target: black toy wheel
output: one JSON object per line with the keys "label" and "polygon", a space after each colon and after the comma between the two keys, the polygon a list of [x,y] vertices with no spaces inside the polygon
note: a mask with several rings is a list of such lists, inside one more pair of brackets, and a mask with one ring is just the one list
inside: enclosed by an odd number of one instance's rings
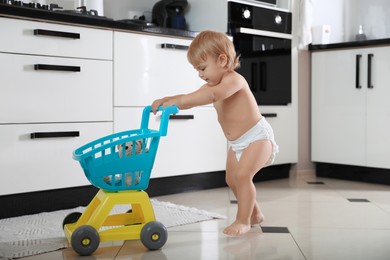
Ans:
{"label": "black toy wheel", "polygon": [[92,254],[98,247],[100,243],[100,238],[98,233],[94,227],[88,225],[84,225],[79,227],[72,233],[71,240],[71,245],[74,251],[75,251],[81,256],[87,256]]}
{"label": "black toy wheel", "polygon": [[145,247],[151,250],[155,250],[159,249],[164,246],[167,240],[168,234],[167,230],[163,224],[159,222],[155,221],[147,223],[143,228],[142,227],[140,238],[141,236],[141,241]]}
{"label": "black toy wheel", "polygon": [[62,225],[63,229],[65,225],[68,224],[76,223],[82,214],[83,213],[77,212],[73,212],[69,214],[64,218]]}

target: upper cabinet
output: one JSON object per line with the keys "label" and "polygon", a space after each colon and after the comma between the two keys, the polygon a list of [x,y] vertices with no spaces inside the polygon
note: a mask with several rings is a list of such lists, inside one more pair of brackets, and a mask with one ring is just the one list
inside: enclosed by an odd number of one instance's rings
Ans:
{"label": "upper cabinet", "polygon": [[323,162],[383,168],[390,168],[390,163],[388,159],[390,154],[390,106],[388,100],[390,93],[387,80],[390,69],[390,47],[375,47],[377,48],[351,49],[316,52],[312,52],[312,160],[316,162]]}

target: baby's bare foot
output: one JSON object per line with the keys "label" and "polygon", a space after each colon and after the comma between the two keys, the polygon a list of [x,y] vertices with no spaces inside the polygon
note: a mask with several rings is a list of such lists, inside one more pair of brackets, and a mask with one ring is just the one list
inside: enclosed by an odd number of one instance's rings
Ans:
{"label": "baby's bare foot", "polygon": [[229,226],[224,229],[223,233],[227,235],[234,236],[238,236],[242,235],[246,233],[250,230],[251,226],[250,225],[239,223],[237,220]]}
{"label": "baby's bare foot", "polygon": [[260,224],[264,221],[264,216],[261,212],[260,214],[253,214],[251,217],[251,226],[254,226]]}

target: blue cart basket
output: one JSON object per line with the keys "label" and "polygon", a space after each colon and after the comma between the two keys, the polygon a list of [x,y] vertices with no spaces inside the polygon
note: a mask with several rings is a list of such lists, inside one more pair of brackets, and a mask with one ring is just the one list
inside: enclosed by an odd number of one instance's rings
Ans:
{"label": "blue cart basket", "polygon": [[149,120],[151,112],[151,106],[146,106],[143,111],[140,129],[125,131],[106,136],[91,142],[79,148],[73,152],[73,158],[79,162],[87,178],[94,186],[107,191],[136,190],[144,190],[148,187],[151,171],[154,163],[159,141],[161,136],[167,136],[168,123],[170,115],[178,113],[179,109],[175,106],[169,106],[165,108],[160,107],[157,111],[161,111],[161,118],[160,125],[158,130],[149,129]]}

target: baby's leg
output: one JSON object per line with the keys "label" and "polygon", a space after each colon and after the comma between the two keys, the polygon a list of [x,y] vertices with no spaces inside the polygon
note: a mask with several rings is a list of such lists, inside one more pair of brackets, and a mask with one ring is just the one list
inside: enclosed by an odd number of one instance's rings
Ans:
{"label": "baby's leg", "polygon": [[[230,149],[228,152],[226,168],[226,181],[229,187],[232,191],[235,197],[237,199],[236,183],[235,179],[237,170],[238,168],[238,161],[237,161],[235,153]],[[258,200],[255,200],[255,204],[251,216],[251,221],[250,221],[252,226],[255,225],[259,224],[263,221],[264,217],[264,216],[261,211],[260,207],[257,201]]]}
{"label": "baby's leg", "polygon": [[260,224],[264,221],[264,216],[261,211],[259,205],[256,199],[253,211],[251,217],[251,226],[254,226]]}
{"label": "baby's leg", "polygon": [[[244,234],[250,230],[252,221],[260,223],[262,220],[262,216],[260,209],[256,203],[256,190],[252,180],[254,176],[265,164],[268,160],[272,152],[272,144],[268,141],[261,140],[251,143],[244,151],[234,172],[228,175],[228,166],[227,169],[227,179],[228,183],[233,179],[234,184],[230,186],[235,194],[238,202],[238,210],[235,222],[225,229],[224,233],[228,235],[233,235],[235,236]],[[229,156],[228,160],[232,158]],[[230,150],[228,154],[231,154]]]}

